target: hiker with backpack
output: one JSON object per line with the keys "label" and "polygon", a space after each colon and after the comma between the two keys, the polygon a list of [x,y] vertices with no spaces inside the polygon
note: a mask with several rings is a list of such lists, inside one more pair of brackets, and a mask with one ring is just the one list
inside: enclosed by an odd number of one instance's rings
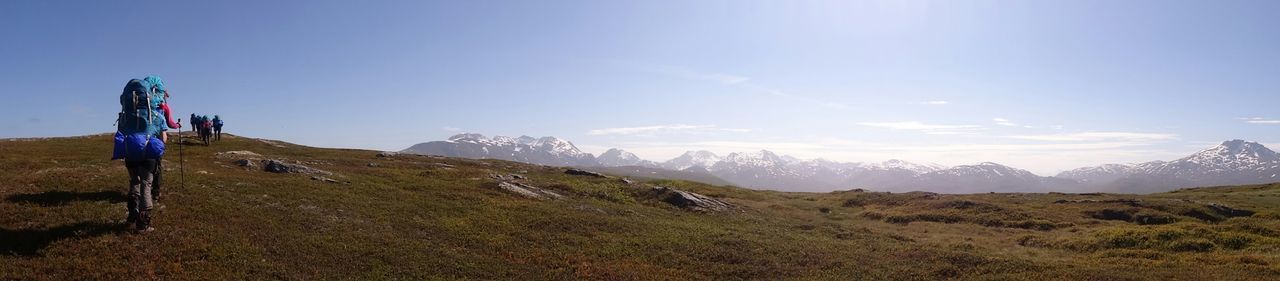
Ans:
{"label": "hiker with backpack", "polygon": [[202,116],[193,114],[192,119],[192,130],[196,133],[199,140],[204,141],[205,137],[205,133],[202,127],[204,122]]}
{"label": "hiker with backpack", "polygon": [[192,113],[189,120],[191,127],[192,130],[198,130],[199,126],[199,122],[198,117],[195,113]]}
{"label": "hiker with backpack", "polygon": [[205,115],[200,118],[202,123],[200,129],[202,133],[201,137],[207,147],[210,143],[212,135],[212,131],[213,123],[212,119]]}
{"label": "hiker with backpack", "polygon": [[133,224],[136,233],[145,233],[155,230],[151,226],[153,205],[151,189],[157,164],[165,151],[165,143],[160,139],[167,122],[161,108],[164,101],[164,89],[159,77],[150,76],[145,79],[131,79],[126,85],[120,96],[121,111],[118,115],[118,125],[114,140],[112,160],[123,159],[130,178],[127,207],[128,213],[125,224]]}
{"label": "hiker with backpack", "polygon": [[219,115],[215,115],[213,118],[213,127],[214,133],[216,137],[214,138],[218,141],[220,141],[222,128],[224,124],[222,119],[221,119]]}

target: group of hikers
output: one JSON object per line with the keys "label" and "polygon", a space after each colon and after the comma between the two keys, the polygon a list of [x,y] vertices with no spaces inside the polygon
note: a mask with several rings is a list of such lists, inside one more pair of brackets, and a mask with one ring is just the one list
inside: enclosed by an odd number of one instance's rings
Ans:
{"label": "group of hikers", "polygon": [[[174,120],[168,99],[170,95],[160,77],[154,75],[128,81],[120,97],[121,110],[117,120],[117,131],[114,136],[114,144],[112,160],[123,159],[129,175],[129,182],[127,207],[128,213],[125,223],[133,228],[136,233],[144,233],[153,231],[152,222],[153,212],[159,205],[163,167],[162,162],[169,137],[167,131],[171,129],[182,129],[180,118]],[[223,123],[221,117],[215,115],[213,118],[192,114],[191,123],[192,127],[198,129],[201,138],[207,146],[212,136],[219,140]]]}
{"label": "group of hikers", "polygon": [[221,117],[215,114],[211,119],[206,115],[197,115],[193,113],[190,118],[191,125],[196,130],[199,137],[205,144],[207,146],[212,140],[216,141],[220,141],[222,128],[224,123]]}

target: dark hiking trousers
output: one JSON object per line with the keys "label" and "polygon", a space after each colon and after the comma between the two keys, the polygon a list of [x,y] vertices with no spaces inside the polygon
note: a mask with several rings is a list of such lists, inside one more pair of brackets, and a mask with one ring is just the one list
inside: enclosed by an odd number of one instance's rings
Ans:
{"label": "dark hiking trousers", "polygon": [[162,181],[163,169],[162,165],[163,165],[162,159],[156,159],[155,161],[156,163],[154,171],[152,173],[153,178],[151,184],[151,197],[154,202],[159,200],[161,195],[160,193],[161,189]]}
{"label": "dark hiking trousers", "polygon": [[126,160],[125,165],[129,173],[130,181],[127,206],[130,218],[135,218],[139,219],[140,223],[147,223],[149,212],[152,208],[151,185],[157,161],[156,159],[145,159],[141,160]]}

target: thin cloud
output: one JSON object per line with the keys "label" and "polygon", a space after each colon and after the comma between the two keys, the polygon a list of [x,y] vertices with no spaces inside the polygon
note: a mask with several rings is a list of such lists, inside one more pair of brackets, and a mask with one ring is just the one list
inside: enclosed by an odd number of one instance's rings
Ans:
{"label": "thin cloud", "polygon": [[1245,123],[1254,124],[1280,124],[1280,120],[1271,119],[1260,117],[1251,117],[1249,118],[1239,118],[1237,119],[1245,121]]}
{"label": "thin cloud", "polygon": [[657,72],[689,79],[716,82],[729,85],[738,84],[746,82],[751,79],[744,76],[724,73],[704,72],[687,67],[677,66],[659,66],[654,69]]}
{"label": "thin cloud", "polygon": [[1173,134],[1157,133],[1114,132],[1085,132],[1083,133],[1057,134],[1037,135],[1025,135],[1007,136],[1007,138],[1042,141],[1067,142],[1094,141],[1117,141],[1140,142],[1166,141],[1177,139],[1177,135]]}
{"label": "thin cloud", "polygon": [[1019,123],[1012,122],[1011,120],[1003,118],[997,118],[992,118],[992,120],[996,125],[1012,127],[1032,128],[1036,128],[1035,126],[1019,124]]}
{"label": "thin cloud", "polygon": [[921,102],[918,104],[927,105],[947,105],[951,103],[948,101],[936,100],[934,101],[929,101]]}
{"label": "thin cloud", "polygon": [[1018,124],[1011,121],[1007,119],[1001,118],[992,118],[992,122],[993,120],[997,125],[1006,126],[1011,126],[1015,127],[1022,126]]}
{"label": "thin cloud", "polygon": [[973,125],[946,125],[930,124],[914,121],[907,121],[903,122],[865,122],[859,123],[859,125],[886,128],[898,130],[920,130],[924,131],[939,130],[961,130],[982,128],[981,126]]}
{"label": "thin cloud", "polygon": [[661,125],[634,127],[626,127],[595,129],[587,132],[588,135],[653,135],[665,133],[684,132],[726,132],[741,133],[750,132],[752,129],[732,128],[720,128],[714,125],[698,125],[676,124],[669,125]]}

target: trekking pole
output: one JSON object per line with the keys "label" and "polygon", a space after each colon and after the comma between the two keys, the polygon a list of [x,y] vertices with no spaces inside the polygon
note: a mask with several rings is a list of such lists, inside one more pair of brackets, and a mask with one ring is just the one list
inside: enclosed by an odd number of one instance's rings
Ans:
{"label": "trekking pole", "polygon": [[179,128],[178,141],[177,145],[179,145],[180,165],[180,185],[183,190],[185,190],[185,171],[184,160],[183,147],[184,145],[182,139],[182,130],[181,125],[182,119],[178,119]]}

